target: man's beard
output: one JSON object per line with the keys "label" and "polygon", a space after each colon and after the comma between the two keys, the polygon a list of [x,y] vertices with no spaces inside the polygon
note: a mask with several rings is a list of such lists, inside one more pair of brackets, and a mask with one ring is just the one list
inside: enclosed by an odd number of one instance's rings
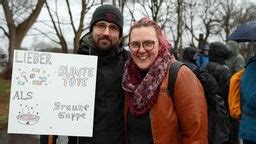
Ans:
{"label": "man's beard", "polygon": [[[112,42],[108,36],[103,36],[99,38],[97,42],[95,40],[94,43],[95,41],[97,51],[102,52],[104,53],[109,52],[113,50],[113,47],[114,49],[116,45],[113,45]],[[104,46],[100,45],[100,41],[102,40],[105,40],[109,42],[110,44],[108,46]]]}

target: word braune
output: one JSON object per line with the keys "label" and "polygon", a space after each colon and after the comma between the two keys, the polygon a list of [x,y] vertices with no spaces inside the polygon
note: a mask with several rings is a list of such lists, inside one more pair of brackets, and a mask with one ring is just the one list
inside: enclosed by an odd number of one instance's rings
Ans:
{"label": "word braune", "polygon": [[69,66],[60,65],[58,69],[58,76],[62,77],[62,78],[64,82],[64,86],[72,86],[70,87],[79,86],[77,87],[81,86],[85,87],[87,86],[87,82],[88,78],[92,77],[94,76],[94,72],[95,68],[89,67],[81,67],[79,68],[72,66],[69,67]]}
{"label": "word braune", "polygon": [[58,118],[61,119],[67,119],[73,121],[79,121],[81,119],[85,119],[86,117],[86,111],[88,110],[89,106],[90,105],[71,105],[61,104],[61,102],[55,102],[54,105],[53,111],[61,111],[58,114]]}

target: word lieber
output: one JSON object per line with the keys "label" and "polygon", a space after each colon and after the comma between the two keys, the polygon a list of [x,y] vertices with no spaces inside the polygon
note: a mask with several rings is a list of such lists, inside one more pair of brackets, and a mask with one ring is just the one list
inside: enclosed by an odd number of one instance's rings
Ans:
{"label": "word lieber", "polygon": [[51,54],[46,53],[30,52],[32,51],[17,52],[16,50],[15,55],[15,62],[18,63],[36,64],[50,65],[52,64],[51,59]]}

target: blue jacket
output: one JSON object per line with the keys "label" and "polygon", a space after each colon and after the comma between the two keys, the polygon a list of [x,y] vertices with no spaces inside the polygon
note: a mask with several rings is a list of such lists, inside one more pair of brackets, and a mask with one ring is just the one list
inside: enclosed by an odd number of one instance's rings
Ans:
{"label": "blue jacket", "polygon": [[197,66],[201,69],[201,70],[205,68],[209,61],[209,57],[208,56],[203,54],[199,54],[196,61]]}
{"label": "blue jacket", "polygon": [[246,67],[245,71],[241,80],[241,100],[242,112],[242,116],[240,122],[240,137],[247,140],[254,141],[256,142],[256,56],[254,56],[254,57],[250,59]]}

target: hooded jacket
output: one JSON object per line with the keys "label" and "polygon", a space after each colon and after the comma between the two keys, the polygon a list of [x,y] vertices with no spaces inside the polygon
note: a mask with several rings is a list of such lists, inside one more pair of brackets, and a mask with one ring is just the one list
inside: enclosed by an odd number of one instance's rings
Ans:
{"label": "hooded jacket", "polygon": [[254,57],[250,59],[246,67],[243,75],[241,81],[241,101],[242,115],[240,121],[240,138],[251,141],[256,142],[256,90],[256,56],[254,56]]}
{"label": "hooded jacket", "polygon": [[124,144],[124,126],[123,111],[124,93],[122,90],[121,84],[124,64],[127,58],[127,53],[121,46],[117,46],[110,51],[104,53],[97,50],[96,46],[91,39],[91,35],[87,33],[80,41],[80,47],[77,53],[85,55],[93,55],[98,56],[97,74],[96,81],[96,87],[95,104],[94,117],[93,134],[93,138],[79,137],[81,138],[73,137],[69,137],[69,140],[68,144],[82,144],[86,143],[101,144]]}
{"label": "hooded jacket", "polygon": [[226,63],[230,70],[231,75],[232,75],[237,72],[243,68],[244,68],[245,64],[245,61],[243,57],[239,52],[239,46],[237,42],[233,41],[228,41],[227,44],[230,48],[232,52],[231,56],[227,59]]}
{"label": "hooded jacket", "polygon": [[198,69],[197,65],[196,64],[196,60],[194,59],[196,52],[196,50],[190,47],[186,48],[185,48],[183,52],[182,58],[183,58],[182,62],[184,62],[193,72],[197,69]]}
{"label": "hooded jacket", "polygon": [[206,69],[216,80],[219,86],[219,93],[218,93],[225,101],[226,108],[228,109],[228,95],[230,76],[230,71],[228,67],[225,63],[225,60],[230,56],[231,52],[230,48],[228,47],[224,44],[220,42],[215,42],[210,44],[209,55],[209,62],[206,67]]}

